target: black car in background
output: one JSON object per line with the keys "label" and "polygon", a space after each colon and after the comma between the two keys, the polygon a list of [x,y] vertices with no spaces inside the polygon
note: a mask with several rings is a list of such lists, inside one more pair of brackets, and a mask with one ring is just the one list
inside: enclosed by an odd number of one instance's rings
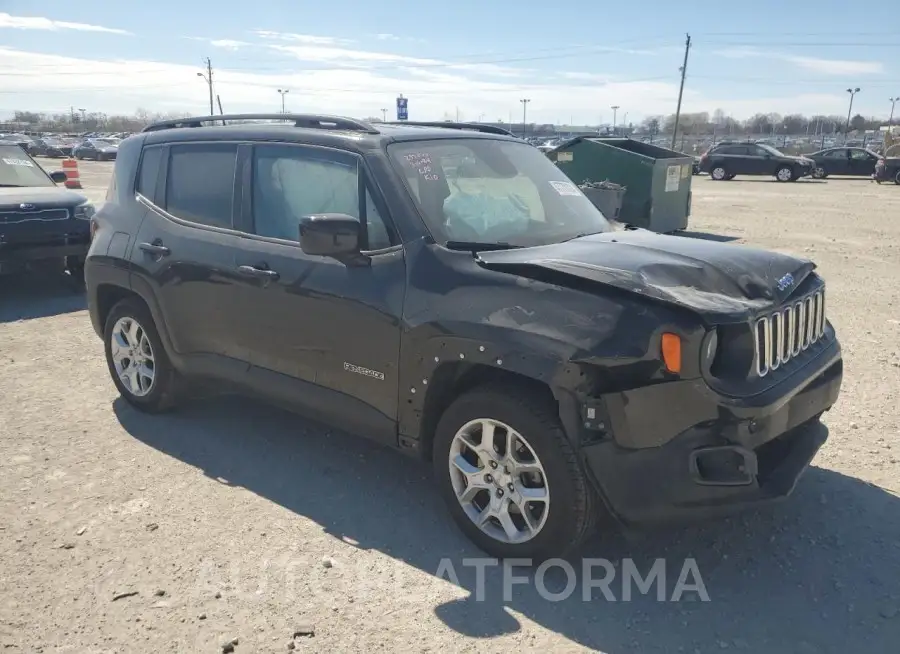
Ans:
{"label": "black car in background", "polygon": [[64,262],[72,277],[83,278],[83,268],[90,241],[90,220],[94,214],[94,208],[84,196],[56,185],[65,181],[65,173],[59,170],[48,175],[20,146],[0,144],[0,274],[26,267],[28,263],[56,259]]}
{"label": "black car in background", "polygon": [[73,148],[72,154],[75,158],[80,160],[89,159],[97,161],[110,161],[116,159],[118,150],[118,141],[107,139],[93,138],[95,139],[87,139]]}
{"label": "black car in background", "polygon": [[769,145],[760,143],[746,143],[722,142],[714,146],[701,157],[699,166],[701,171],[709,173],[711,179],[716,181],[731,180],[737,175],[774,176],[779,182],[789,182],[812,174],[815,164],[811,159],[787,155]]}
{"label": "black car in background", "polygon": [[877,153],[862,147],[837,147],[824,149],[806,156],[816,162],[812,175],[815,179],[823,179],[831,175],[871,177],[875,170],[875,166],[880,157]]}
{"label": "black car in background", "polygon": [[64,158],[72,156],[73,145],[69,142],[53,138],[39,138],[35,143],[29,153],[35,156],[42,156],[52,158]]}

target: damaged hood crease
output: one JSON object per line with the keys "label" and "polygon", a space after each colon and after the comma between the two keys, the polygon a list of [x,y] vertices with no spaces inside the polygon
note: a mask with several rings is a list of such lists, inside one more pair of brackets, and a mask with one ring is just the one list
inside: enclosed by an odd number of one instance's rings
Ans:
{"label": "damaged hood crease", "polygon": [[540,247],[479,253],[479,263],[486,268],[528,276],[530,268],[539,276],[542,269],[609,286],[688,309],[719,321],[741,321],[785,300],[816,266],[811,261],[775,252],[678,236],[666,236],[643,230],[598,234]]}

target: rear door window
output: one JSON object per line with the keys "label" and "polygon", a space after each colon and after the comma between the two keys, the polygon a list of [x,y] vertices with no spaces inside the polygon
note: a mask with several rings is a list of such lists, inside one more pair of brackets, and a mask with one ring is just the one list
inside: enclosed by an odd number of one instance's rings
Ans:
{"label": "rear door window", "polygon": [[224,143],[171,145],[166,184],[165,208],[167,212],[178,218],[204,225],[231,229],[237,152],[237,144]]}

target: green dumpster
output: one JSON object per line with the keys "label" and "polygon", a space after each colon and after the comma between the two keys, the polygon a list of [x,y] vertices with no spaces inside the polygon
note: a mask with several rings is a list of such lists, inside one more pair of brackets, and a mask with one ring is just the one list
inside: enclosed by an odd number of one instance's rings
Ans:
{"label": "green dumpster", "polygon": [[693,158],[672,150],[627,138],[577,137],[548,152],[547,156],[577,185],[589,180],[607,180],[627,187],[618,219],[619,222],[662,233],[686,229],[691,207],[691,189]]}

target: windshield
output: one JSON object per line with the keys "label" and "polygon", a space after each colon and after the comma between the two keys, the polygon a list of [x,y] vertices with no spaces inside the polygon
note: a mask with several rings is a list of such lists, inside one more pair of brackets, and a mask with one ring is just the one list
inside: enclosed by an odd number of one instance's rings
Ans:
{"label": "windshield", "polygon": [[42,169],[18,146],[5,146],[0,143],[0,187],[36,187],[53,186],[54,184]]}
{"label": "windshield", "polygon": [[117,146],[119,141],[112,139],[90,139],[94,144],[102,147],[105,146]]}
{"label": "windshield", "polygon": [[581,191],[540,151],[525,143],[488,139],[448,139],[399,143],[389,146],[388,150],[395,165],[404,177],[409,191],[418,205],[433,236],[440,242],[457,241],[525,247],[559,242],[586,234],[611,231],[612,227]]}

